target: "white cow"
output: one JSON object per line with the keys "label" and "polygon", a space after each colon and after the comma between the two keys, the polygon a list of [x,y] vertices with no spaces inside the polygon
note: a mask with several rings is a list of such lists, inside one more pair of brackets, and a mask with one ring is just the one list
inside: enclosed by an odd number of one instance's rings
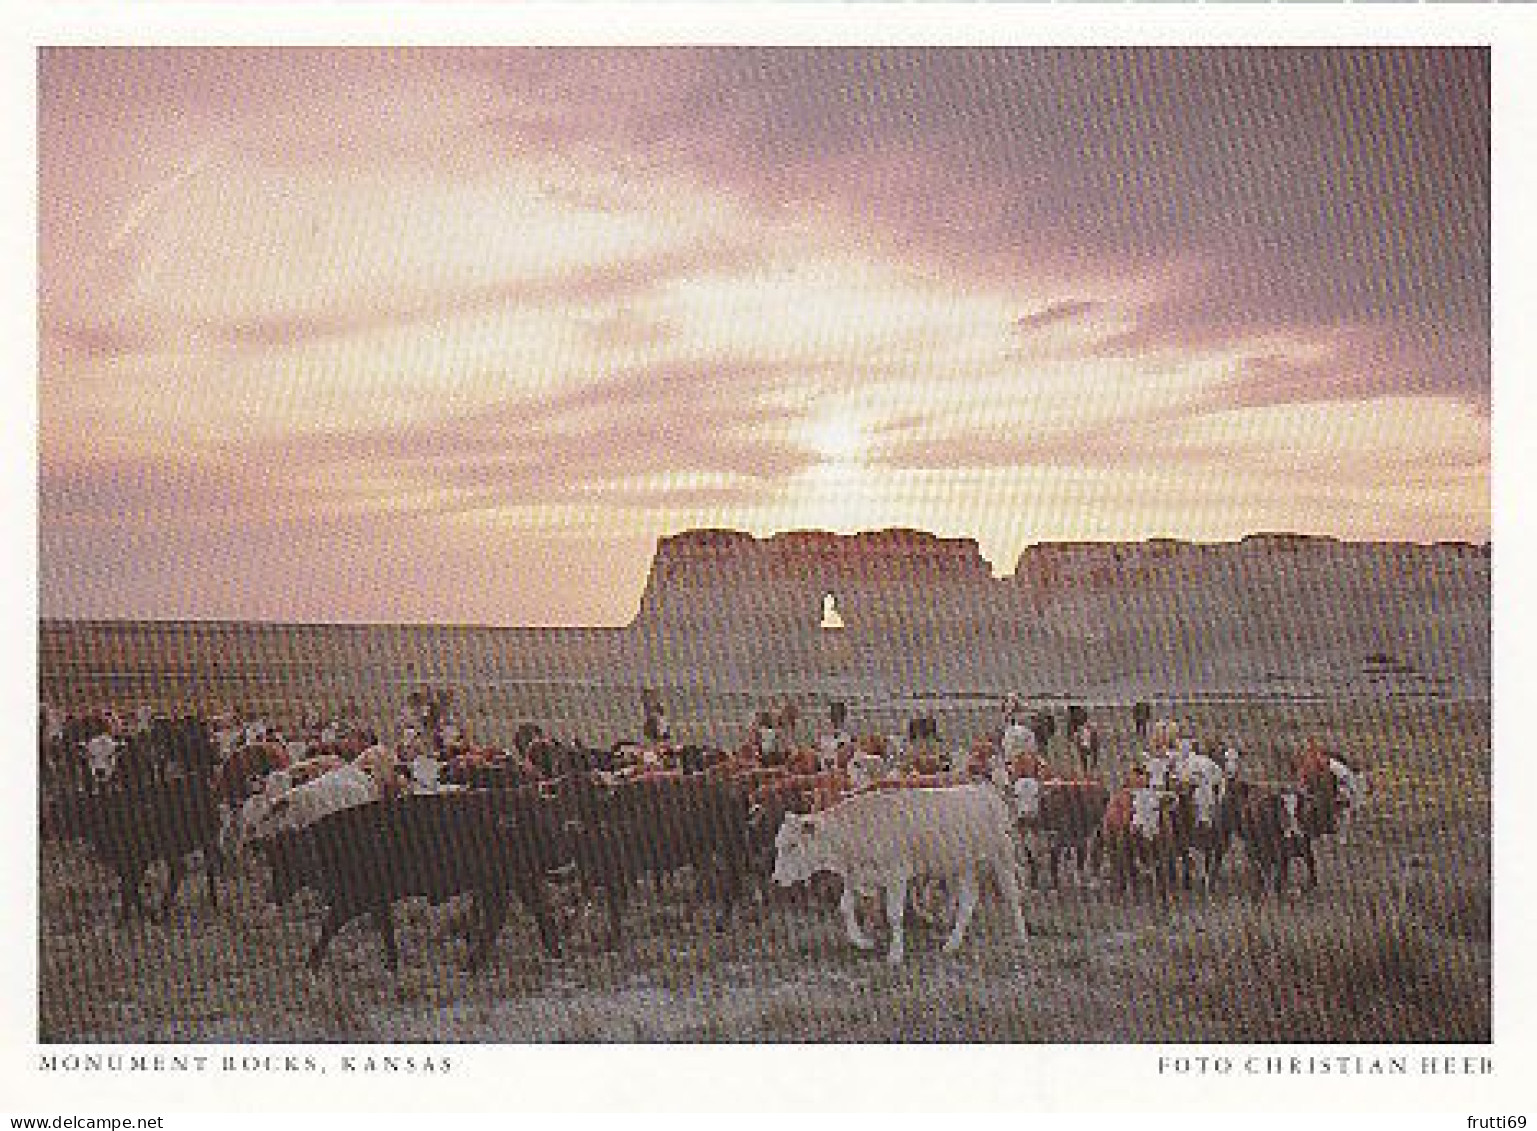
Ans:
{"label": "white cow", "polygon": [[350,763],[309,782],[289,789],[282,788],[282,770],[272,775],[265,789],[248,800],[241,813],[236,834],[239,843],[268,839],[282,832],[306,827],[333,813],[377,800],[381,797],[380,787],[372,776]]}
{"label": "white cow", "polygon": [[413,794],[431,794],[461,791],[462,787],[442,781],[443,763],[435,757],[420,754],[409,765],[409,791]]}
{"label": "white cow", "polygon": [[1337,827],[1341,845],[1347,845],[1349,840],[1349,829],[1356,811],[1363,801],[1370,786],[1365,775],[1354,771],[1339,759],[1330,757],[1329,768],[1338,783]]}
{"label": "white cow", "polygon": [[1225,786],[1226,777],[1222,768],[1215,760],[1204,754],[1189,754],[1174,767],[1174,777],[1178,783],[1193,788],[1209,786],[1215,795],[1220,795]]}
{"label": "white cow", "polygon": [[1142,752],[1141,758],[1143,767],[1147,775],[1149,787],[1156,790],[1165,790],[1168,786],[1168,781],[1172,768],[1172,759],[1169,753]]}
{"label": "white cow", "polygon": [[1029,727],[1019,723],[1012,723],[1005,727],[1002,738],[1002,749],[1004,758],[1011,763],[1016,759],[1026,756],[1039,756],[1038,744],[1035,734]]}
{"label": "white cow", "polygon": [[776,838],[775,882],[786,886],[807,880],[816,872],[831,871],[845,881],[840,907],[851,943],[864,950],[876,945],[856,921],[857,895],[883,891],[891,934],[887,963],[899,966],[904,956],[903,921],[911,881],[921,878],[945,880],[958,888],[959,901],[955,925],[943,948],[949,954],[959,947],[980,896],[978,866],[988,865],[1005,899],[1021,941],[1027,937],[1019,891],[1012,818],[1005,800],[988,784],[945,788],[884,790],[854,795],[829,810],[805,816],[788,814]]}
{"label": "white cow", "polygon": [[887,776],[887,765],[880,756],[866,751],[861,751],[852,755],[847,764],[851,791],[865,791]]}
{"label": "white cow", "polygon": [[818,743],[818,763],[820,769],[827,770],[835,768],[840,754],[852,744],[852,738],[846,731],[838,730],[820,736]]}
{"label": "white cow", "polygon": [[1040,819],[1042,784],[1038,778],[1026,776],[1014,780],[1009,793],[1012,798],[1015,817],[1018,821],[1032,823]]}

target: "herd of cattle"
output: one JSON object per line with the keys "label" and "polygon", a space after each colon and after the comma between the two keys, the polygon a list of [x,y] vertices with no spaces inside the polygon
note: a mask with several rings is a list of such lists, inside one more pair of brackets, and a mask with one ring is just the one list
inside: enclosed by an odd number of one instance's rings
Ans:
{"label": "herd of cattle", "polygon": [[[45,712],[40,745],[43,836],[84,841],[119,878],[121,919],[164,916],[173,905],[190,857],[201,856],[213,906],[225,864],[248,853],[266,862],[271,901],[281,906],[307,888],[327,910],[308,962],[318,969],[336,933],[357,917],[372,916],[390,968],[399,964],[391,907],[404,898],[473,896],[470,968],[487,960],[515,897],[535,919],[545,951],[558,956],[569,906],[557,891],[606,907],[609,946],[621,945],[623,910],[635,885],[689,867],[716,904],[719,929],[754,886],[769,900],[777,887],[801,887],[824,872],[842,880],[838,906],[853,946],[874,948],[866,899],[883,900],[891,963],[902,962],[904,913],[953,923],[944,949],[959,947],[987,878],[997,887],[1020,938],[1026,937],[1022,889],[1042,884],[1038,855],[1054,887],[1070,857],[1082,882],[1097,886],[1104,872],[1121,893],[1145,880],[1164,901],[1181,881],[1190,889],[1196,867],[1208,893],[1230,846],[1241,841],[1259,893],[1285,891],[1291,860],[1305,863],[1309,888],[1317,884],[1313,839],[1346,834],[1365,791],[1365,777],[1312,741],[1295,758],[1295,781],[1249,781],[1236,750],[1202,750],[1170,720],[1142,729],[1145,745],[1113,788],[1085,772],[1059,774],[1043,755],[1039,730],[1012,718],[962,752],[946,753],[938,743],[842,734],[768,758],[756,736],[732,752],[657,744],[592,751],[553,741],[526,724],[509,749],[481,749],[408,730],[391,746],[359,727],[334,725],[284,740],[263,726],[222,727],[199,718],[145,714],[134,727],[93,715],[64,718]],[[150,866],[164,860],[169,872],[160,907],[146,908],[143,891]],[[1088,767],[1094,727],[1080,714],[1068,737]]]}

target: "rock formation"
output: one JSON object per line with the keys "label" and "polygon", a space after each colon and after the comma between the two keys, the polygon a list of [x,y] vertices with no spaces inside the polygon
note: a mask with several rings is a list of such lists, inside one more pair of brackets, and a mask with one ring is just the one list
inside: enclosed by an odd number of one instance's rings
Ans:
{"label": "rock formation", "polygon": [[1489,676],[1490,546],[1349,542],[1323,537],[1268,533],[1216,544],[1157,539],[1131,543],[1048,542],[1025,548],[1011,576],[997,578],[975,542],[901,529],[850,535],[795,531],[761,539],[736,531],[705,529],[661,540],[632,631],[653,656],[676,656],[680,641],[706,642],[713,663],[755,672],[809,672],[813,660],[826,666],[827,639],[819,626],[828,593],[844,621],[840,659],[877,683],[917,687],[1120,684],[1182,688],[1312,688],[1376,682],[1429,693],[1487,694]]}
{"label": "rock formation", "polygon": [[670,630],[739,630],[756,627],[777,632],[817,632],[828,593],[847,626],[866,630],[971,617],[1006,595],[974,540],[941,538],[924,532],[896,529],[845,535],[811,531],[786,532],[760,540],[747,533],[723,530],[693,530],[659,541],[636,624],[665,624]]}

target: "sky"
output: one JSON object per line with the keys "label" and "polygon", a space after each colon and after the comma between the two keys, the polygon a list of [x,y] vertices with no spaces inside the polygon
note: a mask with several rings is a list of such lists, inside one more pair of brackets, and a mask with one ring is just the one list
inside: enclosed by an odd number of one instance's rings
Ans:
{"label": "sky", "polygon": [[38,535],[42,616],[561,625],[622,625],[635,613],[656,539],[694,527],[855,530],[899,526],[974,538],[1001,575],[1036,541],[1170,537],[1209,541],[1280,529],[1358,539],[1482,541],[1490,536],[1489,56],[1479,49],[684,48],[44,49],[38,55]]}

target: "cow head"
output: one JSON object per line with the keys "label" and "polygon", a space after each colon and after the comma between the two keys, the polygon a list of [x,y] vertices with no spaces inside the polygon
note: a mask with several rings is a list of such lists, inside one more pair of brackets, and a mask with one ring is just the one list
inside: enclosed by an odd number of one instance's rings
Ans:
{"label": "cow head", "polygon": [[1014,781],[1012,786],[1013,804],[1016,819],[1024,821],[1034,821],[1040,817],[1041,807],[1041,781],[1034,777],[1023,777]]}
{"label": "cow head", "polygon": [[1303,840],[1306,835],[1303,822],[1308,816],[1308,795],[1302,790],[1287,790],[1281,796],[1281,832],[1284,840],[1290,842]]}
{"label": "cow head", "polygon": [[822,868],[826,857],[825,832],[818,817],[788,813],[785,817],[775,838],[775,862],[773,878],[777,884],[788,886],[805,881]]}
{"label": "cow head", "polygon": [[1131,801],[1132,805],[1130,826],[1132,833],[1150,841],[1156,839],[1162,831],[1166,799],[1169,795],[1157,788],[1145,788],[1131,791]]}
{"label": "cow head", "polygon": [[1205,828],[1214,827],[1217,822],[1219,799],[1218,791],[1211,781],[1203,781],[1198,783],[1190,793],[1190,800],[1194,825]]}
{"label": "cow head", "polygon": [[122,744],[109,734],[99,734],[84,744],[84,755],[92,780],[98,783],[104,783],[110,780],[116,772]]}

